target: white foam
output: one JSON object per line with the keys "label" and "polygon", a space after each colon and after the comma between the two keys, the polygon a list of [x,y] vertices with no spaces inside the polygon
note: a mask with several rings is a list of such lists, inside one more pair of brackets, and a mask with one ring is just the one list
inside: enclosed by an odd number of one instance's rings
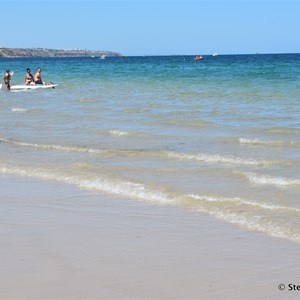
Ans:
{"label": "white foam", "polygon": [[177,153],[173,152],[169,152],[168,151],[167,156],[171,158],[176,158],[182,160],[186,160],[199,161],[209,163],[221,163],[225,164],[244,165],[249,165],[251,166],[266,165],[273,163],[268,161],[262,160],[257,160],[240,158],[231,156],[213,155],[206,154],[202,153],[195,154]]}
{"label": "white foam", "polygon": [[267,175],[262,175],[251,172],[245,172],[244,175],[252,182],[256,184],[265,185],[270,185],[282,187],[293,186],[300,186],[300,179],[292,179],[281,177],[274,177]]}
{"label": "white foam", "polygon": [[129,135],[129,132],[125,131],[115,130],[111,130],[109,131],[110,135],[118,137],[122,136],[126,136]]}
{"label": "white foam", "polygon": [[62,151],[66,152],[70,152],[89,153],[101,154],[105,153],[105,150],[98,149],[88,148],[73,146],[68,146],[49,144],[42,144],[30,143],[15,141],[5,139],[1,138],[0,141],[9,144],[17,146],[34,148],[39,149],[46,149]]}
{"label": "white foam", "polygon": [[283,206],[264,203],[261,203],[247,200],[236,197],[232,198],[220,197],[205,196],[201,196],[193,194],[188,194],[187,196],[191,198],[196,200],[209,202],[222,203],[231,203],[237,205],[241,205],[254,206],[264,210],[277,210],[293,212],[300,213],[300,209],[299,208]]}
{"label": "white foam", "polygon": [[22,108],[12,108],[10,109],[14,112],[26,112],[30,111],[30,109]]}
{"label": "white foam", "polygon": [[239,138],[239,142],[240,144],[251,145],[261,145],[266,146],[277,147],[290,146],[288,145],[295,146],[299,146],[299,144],[298,142],[290,141],[272,141],[274,140],[265,141],[257,139],[257,138],[255,139]]}
{"label": "white foam", "polygon": [[94,177],[84,178],[74,175],[63,174],[56,171],[54,172],[37,168],[25,168],[13,167],[2,164],[0,167],[0,173],[31,177],[41,179],[57,181],[73,185],[82,189],[97,191],[122,197],[163,205],[172,204],[185,207],[183,201],[189,200],[196,201],[191,207],[199,211],[207,213],[217,218],[233,224],[236,224],[252,230],[263,232],[273,236],[284,238],[300,243],[300,233],[289,223],[277,221],[276,215],[280,216],[285,215],[293,216],[299,218],[300,209],[263,203],[254,202],[238,198],[231,198],[206,196],[202,196],[191,194],[173,197],[168,194],[154,190],[140,183],[102,177]]}
{"label": "white foam", "polygon": [[[221,220],[238,225],[251,230],[262,232],[274,237],[284,238],[295,242],[300,243],[300,234],[295,228],[292,223],[280,222],[274,215],[276,212],[278,215],[296,213],[296,218],[299,218],[300,209],[291,207],[278,206],[274,205],[257,203],[258,202],[252,202],[238,198],[222,198],[202,196],[190,194],[189,197],[199,202],[197,209],[197,211],[207,213]],[[246,209],[248,205],[258,207],[258,210]],[[228,204],[225,206],[220,204],[224,203],[224,202]],[[275,210],[273,213],[268,210]]]}
{"label": "white foam", "polygon": [[128,150],[124,150],[110,149],[112,150],[102,149],[89,148],[74,146],[68,146],[49,144],[43,144],[29,143],[17,141],[7,140],[9,139],[0,138],[0,141],[9,144],[17,146],[28,147],[32,147],[38,149],[46,149],[69,152],[97,154],[121,155],[134,156],[162,157],[166,158],[173,159],[188,161],[194,161],[212,164],[224,164],[254,166],[265,166],[277,164],[282,164],[283,162],[278,161],[274,161],[258,160],[241,158],[232,156],[212,155],[203,153],[199,153],[193,154],[172,152],[160,151],[152,151],[148,152],[146,151]]}
{"label": "white foam", "polygon": [[110,194],[116,195],[120,197],[128,197],[128,198],[140,200],[148,202],[154,202],[157,204],[166,204],[172,202],[172,199],[165,194],[160,192],[155,192],[150,189],[143,184],[126,181],[115,179],[113,180],[108,178],[102,177],[98,177],[82,178],[78,176],[65,174],[56,173],[54,172],[52,173],[42,169],[36,168],[20,168],[14,167],[10,168],[3,165],[0,169],[0,173],[7,174],[16,175],[28,177],[32,177],[40,179],[51,180],[62,182],[79,187],[81,189],[97,191]]}

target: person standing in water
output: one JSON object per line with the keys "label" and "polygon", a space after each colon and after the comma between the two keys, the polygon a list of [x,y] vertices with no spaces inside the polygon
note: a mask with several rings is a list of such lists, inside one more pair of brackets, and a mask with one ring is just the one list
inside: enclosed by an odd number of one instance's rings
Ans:
{"label": "person standing in water", "polygon": [[6,86],[6,90],[10,91],[8,90],[10,90],[10,84],[11,76],[9,70],[7,69],[3,77],[3,81]]}

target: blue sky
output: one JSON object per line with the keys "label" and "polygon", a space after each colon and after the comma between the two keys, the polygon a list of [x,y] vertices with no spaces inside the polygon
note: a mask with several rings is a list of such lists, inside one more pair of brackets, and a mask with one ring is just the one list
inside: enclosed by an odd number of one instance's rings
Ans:
{"label": "blue sky", "polygon": [[38,0],[8,1],[0,0],[1,14],[1,24],[0,47],[15,47],[72,48],[115,51],[128,55],[210,54],[214,53],[225,54],[256,53],[300,53],[299,28],[300,0],[269,0],[261,1],[257,0],[217,1],[192,0],[178,1],[165,0],[139,1],[67,0],[57,1]]}

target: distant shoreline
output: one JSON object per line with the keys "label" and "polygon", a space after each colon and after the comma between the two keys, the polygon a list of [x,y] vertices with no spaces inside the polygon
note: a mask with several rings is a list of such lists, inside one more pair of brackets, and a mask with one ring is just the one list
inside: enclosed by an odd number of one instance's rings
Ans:
{"label": "distant shoreline", "polygon": [[[3,58],[59,58],[94,57],[125,57],[125,55],[121,53],[117,52],[100,50],[72,49],[59,49],[37,48],[10,48],[0,47],[0,59]],[[289,55],[300,54],[296,52],[272,53],[263,53],[222,53],[214,54],[204,53],[200,55],[207,57],[210,56],[250,56],[273,55]],[[194,56],[199,54],[156,54],[130,55],[126,55],[126,57],[156,57],[179,56]]]}
{"label": "distant shoreline", "polygon": [[103,56],[108,57],[123,57],[124,55],[120,53],[116,52],[99,50],[93,50],[71,49],[58,49],[36,48],[0,48],[0,58],[23,58],[46,57],[88,57],[92,56],[99,57]]}

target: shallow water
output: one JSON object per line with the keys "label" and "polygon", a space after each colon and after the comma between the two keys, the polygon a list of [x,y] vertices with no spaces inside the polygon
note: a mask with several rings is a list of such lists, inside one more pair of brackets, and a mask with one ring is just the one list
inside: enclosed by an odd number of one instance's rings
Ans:
{"label": "shallow water", "polygon": [[300,54],[284,54],[280,55],[258,55],[204,56],[204,61],[194,61],[192,56],[107,58],[103,60],[97,58],[63,59],[0,59],[0,67],[14,69],[12,84],[21,84],[27,67],[33,69],[42,67],[43,80],[63,82],[58,88],[49,90],[0,92],[0,172],[63,182],[84,189],[92,190],[134,200],[149,202],[159,205],[174,205],[207,213],[225,221],[254,230],[300,243],[300,178],[299,174],[300,158],[300,112],[299,108],[300,72]]}

